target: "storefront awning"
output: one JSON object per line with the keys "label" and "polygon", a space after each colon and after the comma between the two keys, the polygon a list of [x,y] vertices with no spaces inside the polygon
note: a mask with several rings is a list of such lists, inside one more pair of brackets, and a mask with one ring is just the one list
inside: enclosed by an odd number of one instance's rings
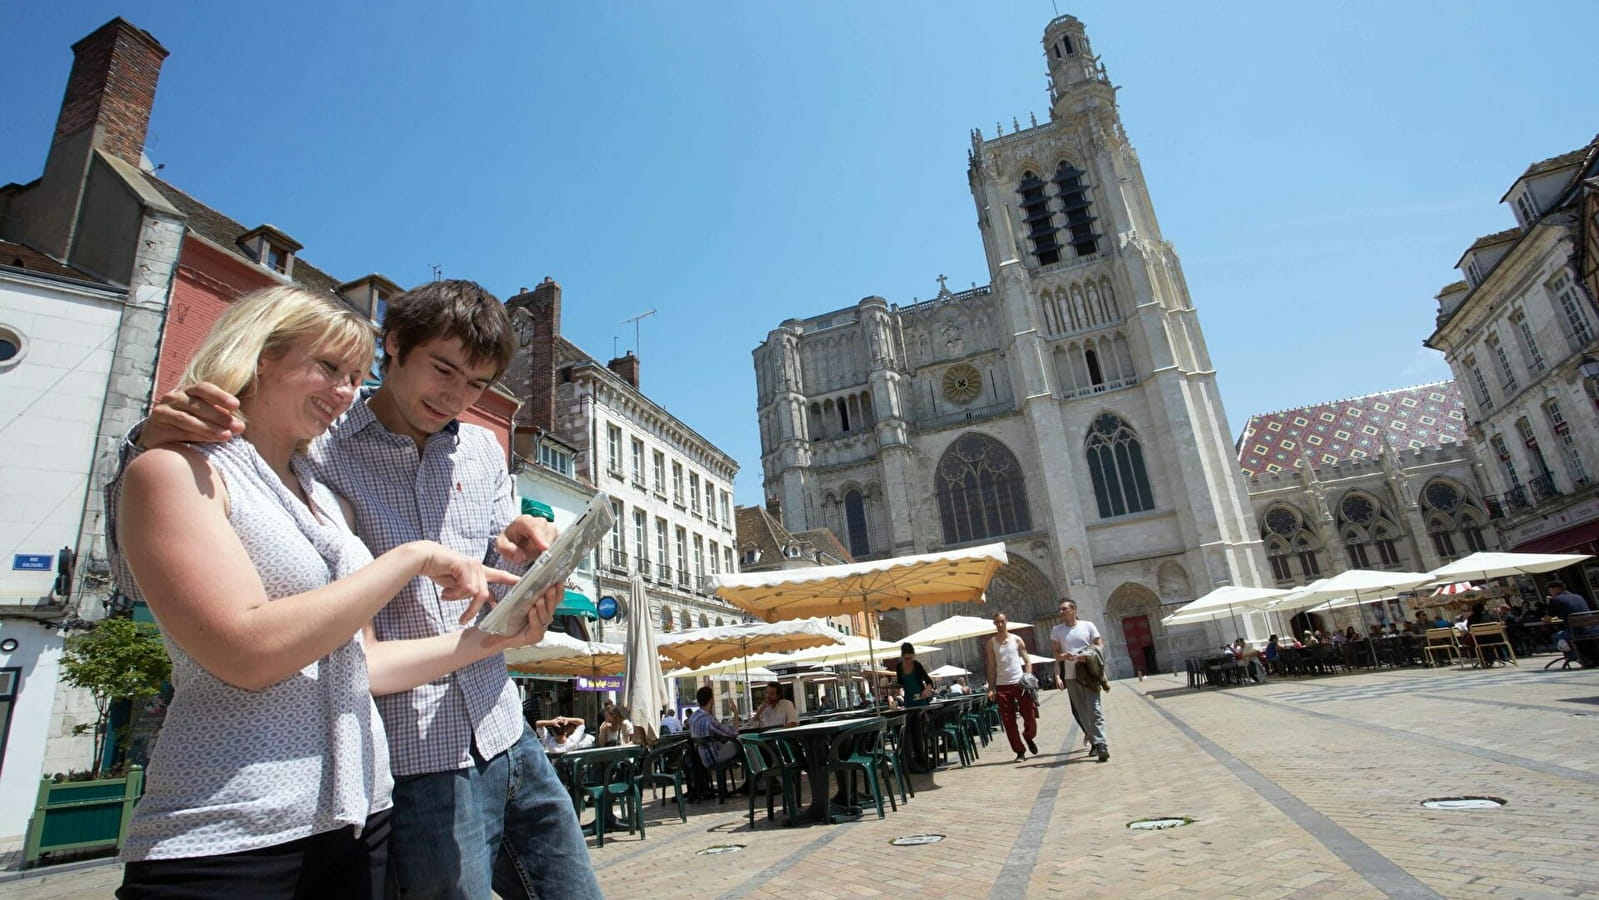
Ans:
{"label": "storefront awning", "polygon": [[553,523],[555,518],[553,510],[549,505],[529,498],[521,498],[521,514],[542,518]]}
{"label": "storefront awning", "polygon": [[1510,549],[1520,553],[1585,553],[1599,555],[1599,519],[1536,538]]}
{"label": "storefront awning", "polygon": [[584,595],[575,591],[567,590],[563,599],[556,609],[556,615],[580,616],[592,620],[599,618],[596,604]]}

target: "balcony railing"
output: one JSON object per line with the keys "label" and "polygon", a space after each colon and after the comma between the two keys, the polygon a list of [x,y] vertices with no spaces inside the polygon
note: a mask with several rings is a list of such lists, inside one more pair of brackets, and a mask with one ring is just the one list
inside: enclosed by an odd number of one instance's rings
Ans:
{"label": "balcony railing", "polygon": [[1483,498],[1484,504],[1490,519],[1501,519],[1506,517],[1505,505],[1499,496],[1487,496]]}
{"label": "balcony railing", "polygon": [[1527,491],[1523,486],[1517,485],[1503,495],[1504,504],[1507,509],[1512,512],[1530,508],[1532,504]]}
{"label": "balcony railing", "polygon": [[1535,503],[1558,496],[1562,493],[1556,487],[1552,474],[1546,473],[1530,480],[1528,486],[1531,491]]}
{"label": "balcony railing", "polygon": [[651,562],[646,558],[640,557],[636,562],[636,569],[639,574],[645,577],[649,577],[651,570]]}
{"label": "balcony railing", "polygon": [[672,568],[668,565],[660,563],[657,567],[657,581],[664,583],[670,583],[672,575]]}
{"label": "balcony railing", "polygon": [[609,563],[611,568],[622,571],[627,571],[628,567],[628,554],[623,550],[611,549],[609,552]]}

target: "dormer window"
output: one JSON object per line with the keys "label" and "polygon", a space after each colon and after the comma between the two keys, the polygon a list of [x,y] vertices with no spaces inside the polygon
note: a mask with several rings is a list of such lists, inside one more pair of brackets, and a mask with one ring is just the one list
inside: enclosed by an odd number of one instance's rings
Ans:
{"label": "dormer window", "polygon": [[1478,262],[1474,256],[1467,261],[1466,271],[1467,279],[1471,286],[1474,287],[1481,283],[1482,278]]}
{"label": "dormer window", "polygon": [[784,547],[784,555],[790,559],[800,559],[804,557],[804,552],[802,548],[797,545],[790,544]]}
{"label": "dormer window", "polygon": [[741,556],[741,565],[746,566],[750,566],[755,564],[759,561],[761,554],[759,550],[754,548],[744,550]]}
{"label": "dormer window", "polygon": [[247,256],[268,268],[286,277],[292,277],[295,253],[304,246],[274,226],[264,224],[243,234],[237,239],[237,243]]}
{"label": "dormer window", "polygon": [[1537,205],[1529,188],[1521,192],[1516,202],[1523,226],[1527,227],[1534,223],[1538,217]]}

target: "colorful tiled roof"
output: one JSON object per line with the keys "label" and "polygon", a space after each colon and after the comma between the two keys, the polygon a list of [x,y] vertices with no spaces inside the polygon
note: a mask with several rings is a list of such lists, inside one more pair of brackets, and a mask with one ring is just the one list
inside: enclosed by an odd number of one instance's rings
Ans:
{"label": "colorful tiled roof", "polygon": [[1397,451],[1466,441],[1467,426],[1462,399],[1454,381],[1446,381],[1253,416],[1246,425],[1237,445],[1240,468],[1249,477],[1291,471],[1307,458],[1317,469],[1353,459],[1377,458],[1383,453],[1383,438]]}

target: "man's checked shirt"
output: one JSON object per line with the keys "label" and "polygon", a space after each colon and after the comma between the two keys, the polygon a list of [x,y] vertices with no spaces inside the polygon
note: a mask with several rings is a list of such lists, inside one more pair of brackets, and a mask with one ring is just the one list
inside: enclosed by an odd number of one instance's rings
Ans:
{"label": "man's checked shirt", "polygon": [[[388,431],[367,406],[372,392],[363,392],[344,416],[308,449],[318,477],[349,501],[355,512],[354,531],[376,556],[407,542],[426,539],[503,568],[512,569],[493,550],[494,540],[518,513],[502,447],[487,428],[455,422],[428,438],[419,454],[413,439]],[[509,679],[503,655],[497,654],[412,690],[376,698],[388,735],[394,777],[458,770],[473,764],[473,749],[486,760],[510,748],[520,737],[524,726],[516,691]],[[458,620],[469,601],[442,601],[436,584],[419,576],[377,614],[374,627],[379,640],[424,638],[461,630]]]}

